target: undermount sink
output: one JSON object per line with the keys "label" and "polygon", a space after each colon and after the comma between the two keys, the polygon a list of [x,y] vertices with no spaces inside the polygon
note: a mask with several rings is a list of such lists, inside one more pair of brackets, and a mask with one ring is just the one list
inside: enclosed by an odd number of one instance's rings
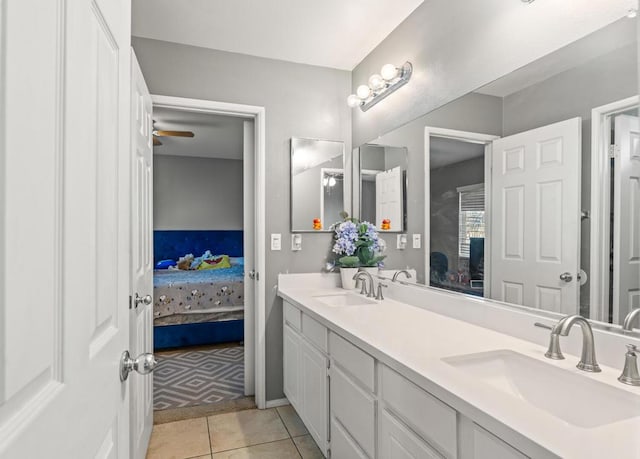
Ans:
{"label": "undermount sink", "polygon": [[336,307],[345,306],[358,306],[363,305],[376,304],[376,301],[362,295],[358,295],[353,293],[345,292],[345,293],[321,295],[314,296],[314,298],[328,306]]}
{"label": "undermount sink", "polygon": [[465,372],[472,379],[489,385],[532,406],[544,411],[575,427],[592,428],[640,416],[640,397],[592,379],[594,375],[580,375],[510,350],[498,350],[488,352],[449,357],[441,360]]}

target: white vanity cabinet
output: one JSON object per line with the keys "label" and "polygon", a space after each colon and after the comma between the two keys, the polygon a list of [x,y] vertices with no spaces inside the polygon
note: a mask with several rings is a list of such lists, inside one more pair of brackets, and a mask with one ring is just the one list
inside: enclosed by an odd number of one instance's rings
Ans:
{"label": "white vanity cabinet", "polygon": [[[500,438],[491,432],[477,420],[467,417],[389,366],[393,363],[379,361],[350,341],[319,322],[291,303],[284,301],[284,392],[324,454],[334,459],[434,459],[438,458],[483,459],[521,459],[529,457],[509,444],[509,438]],[[532,457],[556,457],[534,447],[528,454]],[[521,445],[522,439],[514,438],[513,442]]]}
{"label": "white vanity cabinet", "polygon": [[326,456],[328,448],[328,431],[329,399],[328,370],[329,362],[327,352],[327,329],[316,321],[303,313],[290,303],[284,302],[283,322],[283,343],[284,391],[290,403],[295,409],[319,447]]}

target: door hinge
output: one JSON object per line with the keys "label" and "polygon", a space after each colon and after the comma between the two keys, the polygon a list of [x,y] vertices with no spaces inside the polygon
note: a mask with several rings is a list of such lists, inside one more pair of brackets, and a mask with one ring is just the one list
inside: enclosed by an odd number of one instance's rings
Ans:
{"label": "door hinge", "polygon": [[131,295],[129,295],[129,309],[133,309],[133,299]]}
{"label": "door hinge", "polygon": [[610,145],[609,144],[608,150],[609,158],[615,158],[619,156],[619,153],[620,149],[618,145],[614,144]]}

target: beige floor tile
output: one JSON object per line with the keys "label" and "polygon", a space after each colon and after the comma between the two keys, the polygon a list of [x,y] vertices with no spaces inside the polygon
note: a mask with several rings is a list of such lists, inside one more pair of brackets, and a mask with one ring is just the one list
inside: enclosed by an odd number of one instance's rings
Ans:
{"label": "beige floor tile", "polygon": [[213,459],[301,459],[294,444],[291,439],[282,440],[258,445],[213,454]]}
{"label": "beige floor tile", "polygon": [[193,419],[180,421],[157,425],[154,426],[147,455],[147,459],[180,459],[191,458],[211,454],[206,417]]}
{"label": "beige floor tile", "polygon": [[208,417],[210,437],[213,452],[217,452],[240,448],[290,438],[275,408],[268,410],[250,410],[221,414]]}
{"label": "beige floor tile", "polygon": [[303,436],[292,438],[297,448],[303,459],[324,459],[324,456],[312,437],[309,435],[305,435]]}
{"label": "beige floor tile", "polygon": [[294,408],[290,405],[285,405],[287,406],[278,407],[277,410],[283,421],[291,437],[295,437],[304,435],[308,434],[308,432],[302,421],[296,412]]}

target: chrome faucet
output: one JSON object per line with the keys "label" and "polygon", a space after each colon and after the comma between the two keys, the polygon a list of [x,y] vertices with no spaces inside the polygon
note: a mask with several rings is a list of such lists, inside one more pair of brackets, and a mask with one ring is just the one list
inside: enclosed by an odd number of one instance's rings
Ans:
{"label": "chrome faucet", "polygon": [[[366,282],[362,287],[361,294],[366,294],[370,298],[375,297],[374,290],[374,283],[373,278],[370,273],[365,271],[361,271],[356,273],[352,278],[357,281],[361,279],[364,283],[367,279],[369,282],[369,288],[366,287]],[[366,279],[362,279],[363,275]]]}
{"label": "chrome faucet", "polygon": [[[590,372],[600,372],[601,370],[596,360],[593,331],[589,323],[584,317],[577,315],[563,317],[551,330],[549,350],[544,354],[548,358],[558,360],[564,359],[559,344],[559,336],[568,336],[570,330],[574,324],[580,325],[583,335],[583,342],[581,358],[577,366],[578,369]],[[541,324],[535,324],[539,326],[547,327]]]}
{"label": "chrome faucet", "polygon": [[392,278],[392,282],[396,282],[397,281],[400,274],[404,274],[408,280],[409,279],[412,278],[411,274],[406,269],[402,269],[404,270],[396,271],[394,274]]}
{"label": "chrome faucet", "polygon": [[640,308],[636,308],[629,312],[625,318],[622,326],[623,332],[632,331],[633,329],[633,325],[632,325],[635,319],[640,316]]}

